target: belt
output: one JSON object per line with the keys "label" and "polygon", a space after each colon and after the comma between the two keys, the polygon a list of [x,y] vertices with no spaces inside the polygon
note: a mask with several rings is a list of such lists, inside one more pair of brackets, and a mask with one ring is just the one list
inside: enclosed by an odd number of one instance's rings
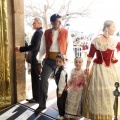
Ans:
{"label": "belt", "polygon": [[56,60],[56,56],[61,52],[49,52],[48,58],[54,60]]}

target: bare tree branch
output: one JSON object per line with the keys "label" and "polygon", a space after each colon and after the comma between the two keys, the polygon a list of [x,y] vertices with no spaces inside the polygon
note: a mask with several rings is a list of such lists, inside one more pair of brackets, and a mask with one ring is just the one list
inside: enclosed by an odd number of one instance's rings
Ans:
{"label": "bare tree branch", "polygon": [[[43,26],[45,29],[49,28],[49,17],[51,16],[52,12],[57,13],[63,16],[62,17],[62,18],[64,22],[64,27],[66,23],[67,25],[67,21],[68,23],[70,19],[72,19],[76,18],[80,16],[81,17],[89,17],[91,13],[90,9],[89,9],[92,4],[93,4],[92,2],[85,7],[75,8],[74,10],[71,8],[74,8],[70,6],[72,6],[72,2],[74,2],[72,0],[68,0],[68,2],[65,1],[67,0],[61,0],[61,4],[63,1],[63,4],[62,5],[60,4],[56,9],[56,5],[55,7],[56,3],[55,5],[56,2],[60,3],[59,2],[58,0],[53,0],[51,3],[49,0],[45,0],[45,4],[41,5],[43,4],[40,4],[34,5],[32,2],[32,0],[31,1],[28,5],[25,6],[25,15],[26,23],[27,21],[29,25],[31,25],[30,21],[31,23],[30,19],[36,17],[40,17],[43,21]],[[42,0],[39,0],[39,4],[41,2],[42,3],[43,3]]]}

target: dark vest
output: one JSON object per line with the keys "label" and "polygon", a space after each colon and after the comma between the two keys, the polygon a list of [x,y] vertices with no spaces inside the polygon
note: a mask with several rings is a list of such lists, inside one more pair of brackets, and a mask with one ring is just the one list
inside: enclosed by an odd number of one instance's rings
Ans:
{"label": "dark vest", "polygon": [[[57,87],[59,82],[59,81],[62,70],[65,70],[64,66],[61,66],[55,74],[55,70],[54,73],[55,80]],[[67,84],[67,72],[65,78],[66,76],[66,86]]]}

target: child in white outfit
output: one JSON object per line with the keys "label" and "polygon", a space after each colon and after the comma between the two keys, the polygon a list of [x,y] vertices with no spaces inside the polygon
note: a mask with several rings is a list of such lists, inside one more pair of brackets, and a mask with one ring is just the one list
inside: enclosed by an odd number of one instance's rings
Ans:
{"label": "child in white outfit", "polygon": [[85,86],[86,82],[86,74],[85,74],[83,69],[81,68],[83,63],[83,59],[81,58],[75,58],[74,62],[75,68],[73,68],[71,74],[70,79],[68,83],[69,89],[68,88],[68,93],[66,101],[65,110],[65,118],[72,118],[74,120],[80,120],[81,116],[82,118],[81,112],[82,114],[82,100],[83,90]]}

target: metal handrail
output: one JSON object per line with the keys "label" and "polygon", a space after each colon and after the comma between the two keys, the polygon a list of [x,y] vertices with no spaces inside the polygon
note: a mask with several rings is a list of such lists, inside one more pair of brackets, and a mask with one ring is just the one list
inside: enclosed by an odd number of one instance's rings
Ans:
{"label": "metal handrail", "polygon": [[113,120],[118,120],[118,98],[120,94],[120,92],[118,88],[119,88],[119,82],[115,82],[115,86],[116,88],[113,92],[113,93],[115,97],[114,105],[113,106],[114,112],[114,116]]}

